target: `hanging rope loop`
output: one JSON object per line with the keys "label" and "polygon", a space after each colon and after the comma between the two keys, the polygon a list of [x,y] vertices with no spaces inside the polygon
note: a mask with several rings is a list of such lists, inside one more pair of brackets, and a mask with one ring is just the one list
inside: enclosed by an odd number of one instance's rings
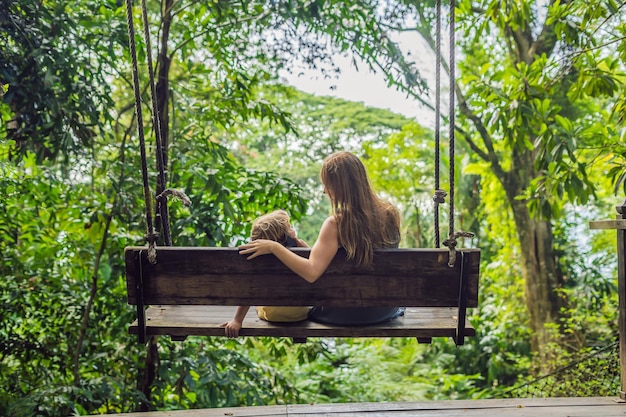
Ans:
{"label": "hanging rope loop", "polygon": [[146,225],[147,230],[146,239],[149,244],[148,259],[152,264],[156,264],[156,241],[159,235],[155,231],[152,219],[151,193],[149,185],[147,164],[145,138],[143,123],[142,108],[142,103],[139,82],[137,54],[136,51],[134,26],[133,21],[132,0],[126,0],[126,7],[130,54],[132,61],[132,69],[133,87],[135,102],[135,115],[137,119],[137,130],[140,144],[141,164],[145,207]]}
{"label": "hanging rope loop", "polygon": [[[150,34],[146,0],[141,0],[141,8],[142,24],[144,35],[144,42],[146,50],[146,55],[152,107],[153,131],[155,135],[156,153],[157,179],[156,193],[162,193],[165,188],[167,183],[165,161],[165,154],[166,150],[164,149],[159,110],[154,69],[152,58],[151,38]],[[164,242],[166,246],[172,246],[172,241],[169,222],[169,217],[167,203],[167,199],[163,203],[157,199],[157,205],[158,223],[161,227]]]}
{"label": "hanging rope loop", "polygon": [[443,245],[447,246],[449,249],[449,256],[448,267],[454,267],[456,260],[456,247],[458,243],[457,239],[462,237],[465,238],[469,238],[474,237],[474,233],[461,231],[459,231],[454,233],[447,239],[443,241]]}
{"label": "hanging rope loop", "polygon": [[[148,243],[148,259],[152,264],[156,264],[156,245],[160,235],[155,229],[152,218],[152,194],[149,186],[145,139],[142,112],[142,101],[139,83],[139,73],[135,39],[133,8],[133,0],[126,0],[126,11],[130,51],[132,62],[133,86],[134,93],[138,135],[140,140],[140,146],[146,218],[147,232],[145,236]],[[156,198],[158,215],[155,219],[161,226],[165,243],[168,247],[172,245],[167,208],[167,193],[163,197],[166,181],[164,162],[164,151],[162,147],[161,127],[156,92],[148,18],[146,1],[142,0],[141,5],[147,62],[149,74],[152,108],[153,129],[156,141],[158,177],[156,192],[161,194]],[[171,193],[181,196],[186,205],[190,200],[181,192]]]}
{"label": "hanging rope loop", "polygon": [[434,174],[435,182],[434,186],[435,190],[435,195],[433,198],[435,202],[434,211],[434,247],[440,247],[439,204],[444,203],[441,201],[446,195],[441,196],[440,189],[440,140],[441,130],[440,126],[441,114],[440,106],[441,98],[440,92],[441,68],[441,0],[436,0],[436,47],[435,80],[435,161],[434,166],[435,170]]}
{"label": "hanging rope loop", "polygon": [[191,206],[191,201],[187,195],[182,191],[170,188],[167,188],[160,194],[155,198],[159,202],[167,202],[168,196],[172,195],[180,199],[185,206],[187,207]]}
{"label": "hanging rope loop", "polygon": [[157,264],[157,254],[156,243],[159,238],[159,232],[154,231],[145,235],[145,238],[148,243],[148,250],[147,257],[148,261],[152,264]]}

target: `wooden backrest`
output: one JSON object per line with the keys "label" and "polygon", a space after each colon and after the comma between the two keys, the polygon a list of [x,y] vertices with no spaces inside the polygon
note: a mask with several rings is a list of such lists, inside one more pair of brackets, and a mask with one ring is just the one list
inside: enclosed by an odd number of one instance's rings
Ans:
{"label": "wooden backrest", "polygon": [[[158,247],[157,252],[157,263],[153,265],[147,262],[147,247],[129,247],[125,250],[128,304],[155,305],[159,304],[188,305],[315,305],[354,307],[365,306],[458,307],[461,299],[466,298],[466,307],[477,307],[480,249],[458,249],[455,267],[448,267],[448,249],[381,249],[376,251],[373,269],[359,268],[345,260],[345,252],[340,250],[323,275],[311,285],[292,272],[273,256],[262,256],[249,261],[234,248],[196,247]],[[298,255],[308,257],[310,250],[306,248],[290,248]],[[465,278],[464,297],[460,297],[462,276]]]}

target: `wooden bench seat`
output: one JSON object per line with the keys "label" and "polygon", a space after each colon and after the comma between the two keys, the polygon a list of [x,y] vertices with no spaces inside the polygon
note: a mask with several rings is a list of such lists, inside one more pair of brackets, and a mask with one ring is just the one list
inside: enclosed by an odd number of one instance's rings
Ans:
{"label": "wooden bench seat", "polygon": [[[252,308],[247,315],[240,336],[290,337],[296,339],[311,337],[364,337],[414,337],[424,341],[433,337],[455,337],[458,325],[457,308],[419,308],[411,307],[406,309],[405,316],[377,325],[347,327],[341,326],[331,326],[308,321],[293,323],[272,323],[259,319]],[[232,319],[236,310],[235,306],[151,306],[146,311],[147,334],[170,336],[175,340],[182,339],[188,336],[224,336],[224,328],[219,325]],[[465,336],[475,336],[475,329],[466,320],[465,329]],[[139,334],[138,322],[136,320],[129,328],[130,334]]]}
{"label": "wooden bench seat", "polygon": [[[147,262],[147,247],[130,247],[125,249],[128,303],[137,306],[137,320],[129,328],[130,334],[137,334],[142,342],[150,335],[169,335],[175,340],[182,340],[187,336],[224,336],[224,329],[218,326],[233,317],[237,305],[319,305],[352,307],[375,306],[407,306],[406,316],[378,325],[345,327],[324,325],[308,321],[285,324],[268,323],[257,318],[253,308],[249,313],[240,332],[242,336],[290,337],[300,340],[310,337],[415,337],[421,342],[429,342],[432,337],[453,337],[457,344],[463,344],[465,336],[475,336],[475,331],[466,319],[466,308],[477,307],[480,250],[476,249],[459,249],[454,267],[448,267],[448,249],[382,249],[375,252],[374,269],[361,268],[345,261],[345,252],[339,252],[323,276],[311,284],[294,274],[273,256],[264,256],[248,261],[234,248],[184,247],[159,247],[157,253],[157,264]],[[309,248],[292,248],[298,255],[308,257]]]}

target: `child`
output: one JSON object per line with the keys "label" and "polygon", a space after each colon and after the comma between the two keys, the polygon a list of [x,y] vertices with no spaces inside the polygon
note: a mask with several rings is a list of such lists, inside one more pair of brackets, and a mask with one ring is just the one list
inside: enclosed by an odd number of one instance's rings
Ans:
{"label": "child", "polygon": [[[297,238],[296,233],[290,224],[288,212],[282,210],[277,210],[268,214],[261,216],[254,221],[251,232],[251,240],[262,239],[272,240],[280,243],[286,247],[309,247],[305,242]],[[292,322],[301,321],[307,319],[309,307],[292,306],[258,306],[256,310],[258,317],[266,321],[281,322]],[[243,321],[246,315],[249,310],[249,306],[239,306],[232,320],[221,325],[225,328],[225,335],[228,337],[237,337],[242,326]]]}

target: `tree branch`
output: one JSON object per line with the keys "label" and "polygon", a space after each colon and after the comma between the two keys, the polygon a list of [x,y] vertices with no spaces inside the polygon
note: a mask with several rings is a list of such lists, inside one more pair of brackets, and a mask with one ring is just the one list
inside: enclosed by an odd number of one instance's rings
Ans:
{"label": "tree branch", "polygon": [[[462,114],[468,118],[473,124],[479,133],[488,152],[484,152],[472,139],[470,134],[455,124],[455,130],[461,133],[463,137],[467,142],[471,149],[483,160],[490,163],[495,172],[504,175],[504,171],[495,152],[492,140],[490,135],[480,118],[470,109],[457,81],[454,79],[454,84],[455,94],[458,100],[458,106]],[[422,26],[417,26],[416,31],[422,36],[425,41],[434,52],[435,49],[435,41],[430,34],[430,31],[426,31]],[[442,59],[441,64],[445,72],[449,74],[449,67],[446,61]]]}
{"label": "tree branch", "polygon": [[[554,25],[549,25],[544,23],[543,27],[541,32],[535,41],[531,45],[528,52],[529,56],[534,57],[532,56],[538,55],[540,56],[545,53],[548,55],[554,48],[556,44],[556,36],[554,32]],[[551,0],[548,7],[552,6],[555,2],[555,0]]]}

